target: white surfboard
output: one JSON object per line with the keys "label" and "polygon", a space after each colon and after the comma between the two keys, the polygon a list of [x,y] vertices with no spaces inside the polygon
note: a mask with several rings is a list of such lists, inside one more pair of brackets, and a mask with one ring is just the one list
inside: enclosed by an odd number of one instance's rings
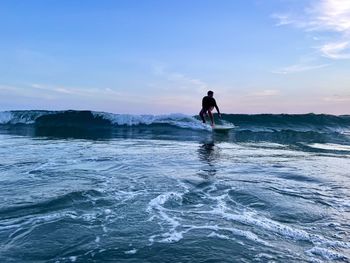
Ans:
{"label": "white surfboard", "polygon": [[215,131],[228,131],[234,128],[234,126],[220,125],[214,125],[216,126],[212,127],[212,130]]}

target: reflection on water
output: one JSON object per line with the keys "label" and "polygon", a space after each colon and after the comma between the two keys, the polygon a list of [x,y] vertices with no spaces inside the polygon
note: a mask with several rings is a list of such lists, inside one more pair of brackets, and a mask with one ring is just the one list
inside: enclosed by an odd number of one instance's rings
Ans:
{"label": "reflection on water", "polygon": [[301,144],[313,144],[317,143],[322,144],[329,143],[333,144],[350,145],[350,137],[346,134],[333,132],[329,133],[314,131],[276,130],[263,131],[259,130],[243,130],[238,128],[225,132],[213,132],[206,130],[186,129],[174,126],[161,124],[149,126],[150,125],[126,126],[127,125],[102,127],[97,126],[85,127],[71,125],[69,126],[65,125],[47,126],[33,124],[29,125],[18,124],[14,125],[0,125],[0,134],[8,134],[34,137],[57,138],[87,139],[92,140],[129,139],[173,140],[180,141],[197,141],[205,144],[226,142],[237,143],[253,142],[251,143],[270,142],[293,146],[295,150],[310,151],[301,146]]}
{"label": "reflection on water", "polygon": [[215,145],[213,140],[211,141],[205,142],[199,146],[198,151],[199,159],[203,162],[204,166],[203,169],[200,170],[199,175],[205,179],[209,179],[213,177],[216,173],[217,171],[215,165],[215,163],[218,158],[218,149]]}

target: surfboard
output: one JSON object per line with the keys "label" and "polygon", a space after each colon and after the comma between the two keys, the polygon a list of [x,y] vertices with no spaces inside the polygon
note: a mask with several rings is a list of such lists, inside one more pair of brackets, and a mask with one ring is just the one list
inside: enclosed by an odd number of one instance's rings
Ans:
{"label": "surfboard", "polygon": [[234,126],[218,125],[215,126],[211,129],[214,131],[220,132],[221,130],[221,132],[228,131],[234,128]]}

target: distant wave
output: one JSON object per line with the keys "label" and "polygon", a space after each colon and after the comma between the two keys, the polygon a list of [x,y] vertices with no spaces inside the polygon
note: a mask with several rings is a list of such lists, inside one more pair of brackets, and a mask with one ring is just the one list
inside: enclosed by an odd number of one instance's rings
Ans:
{"label": "distant wave", "polygon": [[202,124],[202,122],[191,116],[178,113],[163,115],[143,115],[121,114],[116,114],[103,112],[85,111],[75,111],[71,110],[65,111],[37,111],[10,111],[0,112],[0,124],[5,125],[25,124],[29,125],[58,127],[67,126],[72,127],[95,128],[119,126],[162,125],[167,125],[176,126],[182,128],[197,129],[202,130],[207,129],[207,126]]}
{"label": "distant wave", "polygon": [[41,116],[53,114],[57,113],[57,111],[51,111],[31,110],[27,110],[25,111],[6,111],[0,112],[0,124],[34,124],[36,119],[40,117]]}
{"label": "distant wave", "polygon": [[349,131],[350,125],[350,115],[343,115],[339,116],[323,114],[316,114],[310,113],[308,114],[258,114],[254,115],[240,114],[233,114],[225,115],[224,119],[235,124],[241,128],[245,128],[249,129],[254,128],[254,130],[260,129],[271,130],[285,130],[308,131],[313,131],[318,132],[322,131],[327,132],[333,131],[340,132],[345,132]]}
{"label": "distant wave", "polygon": [[[187,140],[202,140],[209,136],[211,138],[209,126],[202,123],[198,116],[193,116],[182,114],[146,115],[118,114],[89,111],[44,111],[12,111],[0,112],[0,133],[45,137],[62,138],[95,139],[127,138],[136,139],[154,139]],[[216,122],[232,126],[235,128],[228,133],[214,133],[213,136],[218,140],[240,142],[271,142],[275,143],[293,145],[307,151],[314,151],[304,146],[305,144],[324,143],[344,145],[350,145],[350,116],[339,116],[319,114],[302,114],[298,115],[278,114],[261,114],[255,115],[233,114],[223,114],[222,120],[218,120],[215,113]],[[335,152],[322,148],[322,152]]]}
{"label": "distant wave", "polygon": [[[85,111],[47,111],[30,110],[26,111],[8,111],[0,112],[0,124],[5,125],[12,125],[23,124],[50,127],[58,127],[67,126],[71,127],[94,128],[124,126],[153,126],[158,125],[173,126],[186,129],[203,130],[207,129],[207,126],[202,124],[202,122],[196,117],[178,113],[159,115],[146,115],[116,114],[103,112]],[[350,116],[346,115],[340,116],[321,114],[258,114],[254,115],[242,114],[223,114],[222,122],[231,125],[235,125],[239,130],[262,131],[280,131],[284,130],[301,131],[305,132],[309,131],[318,132],[342,132],[347,133],[350,129]]]}

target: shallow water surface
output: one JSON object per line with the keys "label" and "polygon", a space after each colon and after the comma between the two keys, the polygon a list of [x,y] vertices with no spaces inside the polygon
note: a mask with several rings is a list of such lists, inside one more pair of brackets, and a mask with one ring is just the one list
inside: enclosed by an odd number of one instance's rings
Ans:
{"label": "shallow water surface", "polygon": [[226,125],[235,125],[234,129],[224,133],[216,133],[194,117],[181,114],[159,115],[129,115],[84,111],[12,111],[0,113],[0,262],[350,262],[350,116],[341,116],[306,114],[302,115],[241,115],[225,114],[220,122]]}
{"label": "shallow water surface", "polygon": [[7,134],[0,135],[0,262],[239,262],[350,262],[350,152],[348,146],[334,143],[318,143],[284,144],[273,142],[238,142],[233,140],[235,134],[215,136],[207,132],[191,140],[183,140],[139,138],[111,138],[103,140],[73,139],[22,136]]}

